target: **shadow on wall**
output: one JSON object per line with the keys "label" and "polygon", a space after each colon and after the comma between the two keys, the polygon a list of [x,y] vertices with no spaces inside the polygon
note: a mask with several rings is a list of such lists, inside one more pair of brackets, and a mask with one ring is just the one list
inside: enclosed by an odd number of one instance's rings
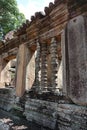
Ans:
{"label": "shadow on wall", "polygon": [[36,54],[35,50],[34,52],[30,50],[29,50],[27,59],[28,61],[27,60],[26,74],[26,90],[30,90],[33,86],[35,81],[35,52]]}

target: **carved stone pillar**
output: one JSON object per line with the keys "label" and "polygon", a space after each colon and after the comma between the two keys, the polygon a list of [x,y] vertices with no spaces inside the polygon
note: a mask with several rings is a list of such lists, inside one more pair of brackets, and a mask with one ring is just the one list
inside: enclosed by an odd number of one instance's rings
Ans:
{"label": "carved stone pillar", "polygon": [[46,43],[42,43],[41,46],[41,90],[42,92],[46,92],[47,90],[47,44]]}
{"label": "carved stone pillar", "polygon": [[55,39],[56,38],[52,38],[51,45],[50,46],[51,60],[51,79],[52,77],[51,82],[52,86],[51,89],[53,92],[57,92],[58,91],[58,87],[57,76],[59,64],[58,63],[58,58],[57,47],[57,43]]}
{"label": "carved stone pillar", "polygon": [[35,60],[35,81],[36,87],[36,91],[39,91],[41,89],[40,86],[41,78],[40,71],[41,65],[40,67],[41,61],[41,49],[40,44],[37,40],[37,48]]}
{"label": "carved stone pillar", "polygon": [[25,91],[26,76],[26,68],[27,54],[26,56],[27,52],[27,46],[23,44],[22,43],[19,47],[17,59],[17,63],[16,76],[16,95],[20,97],[23,96],[23,95]]}

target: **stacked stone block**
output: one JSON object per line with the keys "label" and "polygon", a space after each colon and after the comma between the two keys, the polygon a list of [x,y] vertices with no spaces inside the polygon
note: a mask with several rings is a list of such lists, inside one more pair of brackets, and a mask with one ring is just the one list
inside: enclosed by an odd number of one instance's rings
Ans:
{"label": "stacked stone block", "polygon": [[46,43],[42,43],[41,48],[41,88],[42,92],[46,92],[47,90],[47,44]]}
{"label": "stacked stone block", "polygon": [[41,64],[41,49],[40,44],[37,40],[37,49],[35,61],[35,79],[36,87],[36,91],[38,91],[42,88],[40,88],[40,84],[41,80],[40,82],[41,78],[40,74]]}
{"label": "stacked stone block", "polygon": [[55,39],[56,38],[52,38],[51,45],[50,46],[51,60],[51,70],[52,68],[51,72],[52,71],[51,75],[52,79],[51,82],[52,80],[52,90],[53,92],[57,92],[58,90],[58,84],[57,80],[58,76],[57,78],[58,69],[59,63],[58,65],[58,60],[57,47],[57,43]]}

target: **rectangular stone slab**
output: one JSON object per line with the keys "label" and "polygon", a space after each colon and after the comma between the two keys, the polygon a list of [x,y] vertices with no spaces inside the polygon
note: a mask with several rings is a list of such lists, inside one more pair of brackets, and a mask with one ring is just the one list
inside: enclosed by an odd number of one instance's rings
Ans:
{"label": "rectangular stone slab", "polygon": [[69,97],[74,101],[72,102],[82,105],[87,105],[87,17],[85,16],[79,16],[69,21],[68,25],[67,23],[66,34],[65,48],[66,56],[65,54],[66,66],[66,71],[67,93]]}

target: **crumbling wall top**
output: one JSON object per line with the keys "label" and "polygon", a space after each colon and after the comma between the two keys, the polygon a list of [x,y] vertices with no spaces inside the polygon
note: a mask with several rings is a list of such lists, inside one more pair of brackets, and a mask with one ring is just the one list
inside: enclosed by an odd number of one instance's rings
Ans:
{"label": "crumbling wall top", "polygon": [[[44,9],[44,13],[40,12],[36,12],[34,16],[31,16],[31,20],[26,20],[26,23],[22,23],[24,24],[19,28],[13,32],[9,32],[12,33],[12,36],[8,34],[6,36],[5,45],[9,44],[8,47],[10,44],[10,43],[14,45],[14,44],[18,44],[18,40],[21,45],[20,36],[22,40],[24,37],[24,41],[29,42],[34,39],[34,40],[38,38],[43,39],[49,39],[49,38],[54,36],[61,32],[61,31],[66,25],[70,18],[71,19],[81,14],[87,13],[87,0],[58,0],[54,0],[54,3],[50,2],[48,7],[45,7]],[[2,48],[3,42],[1,42],[0,48]]]}

